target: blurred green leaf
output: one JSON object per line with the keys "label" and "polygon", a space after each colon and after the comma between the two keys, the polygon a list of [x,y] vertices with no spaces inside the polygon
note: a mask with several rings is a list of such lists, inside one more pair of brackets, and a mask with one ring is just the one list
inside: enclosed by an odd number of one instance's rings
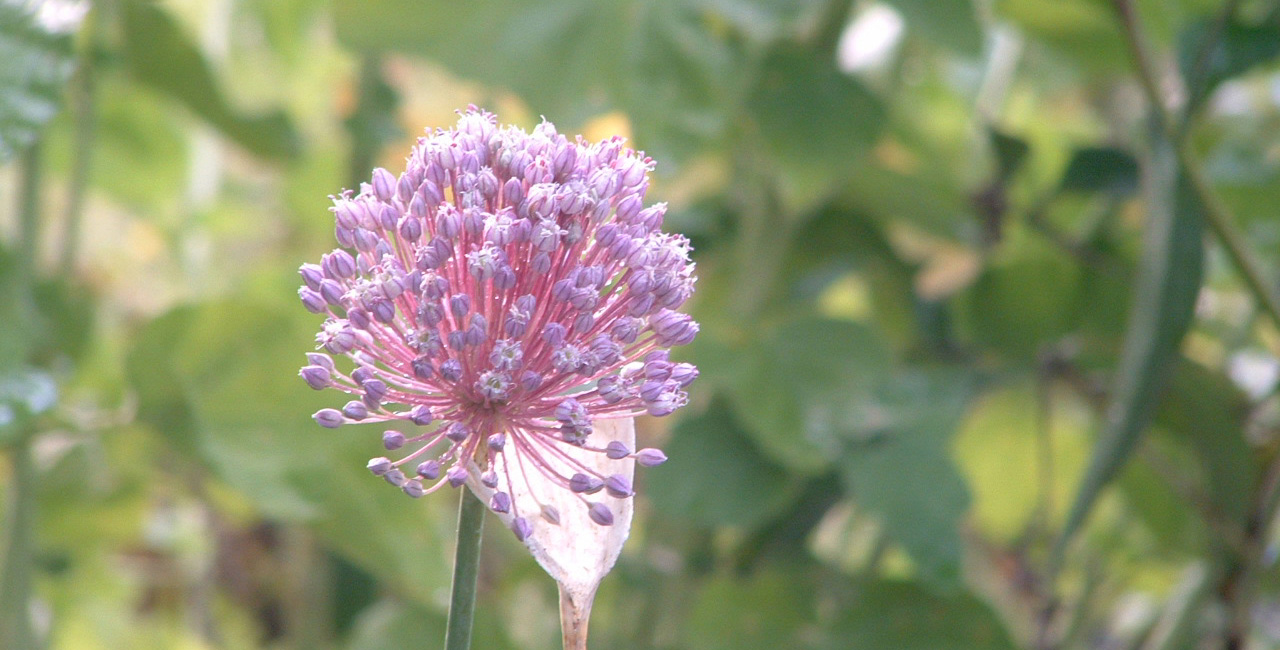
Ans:
{"label": "blurred green leaf", "polygon": [[1008,181],[1021,167],[1030,151],[1030,145],[1022,138],[1005,133],[993,127],[989,127],[988,134],[992,149],[995,155],[997,166],[997,178],[1003,181]]}
{"label": "blurred green leaf", "polygon": [[966,56],[975,57],[982,53],[983,41],[982,29],[977,20],[971,0],[891,0],[890,4],[904,16],[909,30],[916,32],[922,39],[949,49]]}
{"label": "blurred green leaf", "polygon": [[1045,44],[1084,70],[1096,72],[1113,72],[1126,68],[1129,63],[1121,35],[1110,7],[1106,3],[1093,0],[997,0],[994,6],[997,16],[1010,21],[1033,39]]}
{"label": "blurred green leaf", "polygon": [[0,165],[35,141],[42,127],[54,117],[60,108],[63,87],[72,69],[71,37],[69,33],[57,33],[38,23],[36,17],[39,4],[0,2]]}
{"label": "blurred green leaf", "polygon": [[1137,190],[1139,181],[1139,170],[1138,163],[1134,157],[1123,150],[1107,147],[1088,147],[1078,149],[1074,152],[1063,175],[1059,191],[1068,192],[1105,192],[1121,196],[1128,196]]}
{"label": "blurred green leaf", "polygon": [[896,377],[877,393],[866,414],[864,429],[841,458],[842,479],[859,505],[880,517],[886,536],[902,545],[927,579],[950,584],[959,580],[962,545],[959,528],[970,502],[967,486],[950,456],[952,435],[968,408],[972,390],[970,377],[961,370],[938,370],[926,372],[911,372]]}
{"label": "blurred green leaf", "polygon": [[408,644],[418,644],[429,648],[442,643],[445,635],[445,618],[440,613],[389,599],[385,599],[365,609],[358,618],[345,646],[347,650],[400,650]]}
{"label": "blurred green leaf", "polygon": [[1157,159],[1159,176],[1147,198],[1148,210],[1143,232],[1143,252],[1134,289],[1133,306],[1121,358],[1099,440],[1057,543],[1059,552],[1083,524],[1101,492],[1130,457],[1152,419],[1180,345],[1192,321],[1203,272],[1203,211],[1192,189],[1174,168],[1170,153],[1162,150]]}
{"label": "blurred green leaf", "polygon": [[846,321],[815,319],[801,319],[784,323],[764,339],[741,351],[732,380],[735,412],[754,440],[768,456],[794,471],[814,473],[830,466],[840,451],[842,435],[857,427],[864,414],[865,399],[886,375],[891,359],[883,340],[870,329],[860,324]]}
{"label": "blurred green leaf", "polygon": [[760,454],[732,413],[717,401],[705,412],[697,416],[684,418],[675,427],[673,438],[665,446],[669,461],[644,473],[645,492],[658,511],[705,526],[727,525],[748,528],[756,526],[778,512],[794,494],[785,471]]}
{"label": "blurred green leaf", "polygon": [[815,595],[812,580],[799,572],[785,572],[777,569],[759,572],[746,577],[719,574],[701,588],[689,612],[684,647],[706,650],[768,650],[805,647],[807,628],[813,624]]}
{"label": "blurred green leaf", "polygon": [[746,114],[768,152],[776,162],[784,202],[794,212],[801,212],[834,189],[836,182],[850,176],[853,164],[880,134],[885,121],[885,110],[879,98],[858,81],[837,69],[834,58],[795,44],[781,43],[767,54],[747,99]]}
{"label": "blurred green leaf", "polygon": [[1203,487],[1216,514],[1233,525],[1242,526],[1248,514],[1259,470],[1254,461],[1245,432],[1250,406],[1247,396],[1228,378],[1184,358],[1175,361],[1166,391],[1168,397],[1162,401],[1155,415],[1155,422],[1173,438],[1190,449],[1201,466]]}
{"label": "blurred green leaf", "polygon": [[1042,347],[1056,341],[1073,330],[1082,313],[1080,269],[1065,256],[1046,248],[1037,248],[1033,254],[1020,253],[1013,259],[997,261],[987,267],[962,298],[959,311],[969,335],[982,344],[1024,360],[1033,360]]}
{"label": "blurred green leaf", "polygon": [[[1224,82],[1280,57],[1280,13],[1273,13],[1272,17],[1261,25],[1247,25],[1233,19],[1220,27],[1216,19],[1202,20],[1189,27],[1182,36],[1179,51],[1179,62],[1191,92],[1190,105],[1197,106],[1205,100]],[[1215,37],[1212,47],[1205,49],[1206,38]]]}
{"label": "blurred green leaf", "polygon": [[220,89],[214,74],[198,48],[174,20],[160,5],[144,0],[124,0],[120,6],[123,28],[124,58],[131,73],[139,81],[168,95],[211,124],[226,136],[254,154],[269,158],[288,158],[297,154],[300,140],[287,116],[282,112],[251,116],[244,115],[232,107]]}
{"label": "blurred green leaf", "polygon": [[80,360],[88,349],[95,325],[96,297],[88,287],[64,278],[51,278],[38,281],[33,289],[33,302],[39,311],[44,327],[40,349],[34,350],[39,361],[52,360],[63,355],[73,360]]}
{"label": "blurred green leaf", "polygon": [[318,322],[306,312],[234,300],[180,308],[160,318],[142,332],[131,356],[131,372],[144,412],[161,431],[227,483],[249,497],[264,515],[280,520],[311,523],[326,542],[357,565],[421,603],[431,603],[436,588],[449,582],[442,537],[448,536],[449,516],[433,516],[434,508],[448,509],[450,503],[412,500],[369,474],[364,465],[370,456],[383,453],[378,433],[355,425],[334,431],[317,428],[310,416],[316,409],[345,402],[342,394],[312,391],[296,376]]}
{"label": "blurred green leaf", "polygon": [[907,650],[1014,650],[1015,646],[999,619],[987,605],[972,594],[963,591],[942,595],[930,591],[918,583],[885,581],[868,584],[860,591],[858,601],[840,613],[833,627],[831,639],[821,647],[833,650],[851,648]]}

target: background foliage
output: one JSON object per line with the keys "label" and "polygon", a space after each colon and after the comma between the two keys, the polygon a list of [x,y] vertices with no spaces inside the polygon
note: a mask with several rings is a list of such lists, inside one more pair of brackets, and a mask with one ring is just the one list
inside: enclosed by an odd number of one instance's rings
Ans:
{"label": "background foliage", "polygon": [[[452,111],[474,101],[525,127],[544,114],[566,132],[623,133],[660,161],[653,194],[672,203],[668,226],[693,238],[701,280],[693,309],[703,334],[683,353],[703,370],[691,405],[670,419],[642,421],[641,437],[666,449],[671,462],[642,474],[636,531],[594,608],[593,646],[604,648],[967,648],[1280,648],[1275,512],[1280,495],[1280,341],[1274,295],[1280,251],[1280,4],[1272,0],[530,0],[172,0],[0,0],[0,458],[7,517],[0,631],[26,609],[5,598],[31,578],[36,639],[51,648],[390,648],[442,638],[454,499],[407,501],[362,469],[379,442],[370,432],[317,430],[308,414],[330,401],[294,376],[318,322],[296,304],[297,266],[333,247],[327,195],[358,184],[376,164],[395,170],[422,127],[453,123]],[[508,535],[487,536],[476,648],[558,648],[555,587]]]}

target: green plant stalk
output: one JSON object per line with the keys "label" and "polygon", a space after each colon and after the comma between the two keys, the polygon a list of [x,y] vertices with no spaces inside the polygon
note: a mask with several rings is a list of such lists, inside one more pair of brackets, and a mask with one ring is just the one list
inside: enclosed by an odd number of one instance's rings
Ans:
{"label": "green plant stalk", "polygon": [[[5,640],[7,650],[36,650],[36,639],[30,624],[29,608],[32,577],[32,559],[35,544],[34,533],[37,479],[32,456],[32,437],[31,424],[23,413],[19,413],[18,426],[23,428],[10,450],[12,481],[9,487],[9,504],[0,577],[0,640]],[[18,262],[18,294],[30,305],[31,289],[34,285],[39,225],[42,146],[38,140],[22,155],[19,205]]]}
{"label": "green plant stalk", "polygon": [[36,508],[35,497],[36,479],[29,432],[25,432],[11,449],[12,481],[9,487],[9,513],[6,525],[2,578],[0,578],[0,639],[6,640],[5,647],[11,650],[36,650],[36,640],[30,624],[29,598],[31,589],[31,560],[34,550],[34,524]]}
{"label": "green plant stalk", "polygon": [[477,591],[477,580],[485,510],[485,506],[468,488],[462,488],[459,511],[457,541],[450,604],[445,637],[445,650],[468,650],[470,646]]}
{"label": "green plant stalk", "polygon": [[1113,5],[1120,19],[1139,79],[1150,104],[1158,117],[1162,131],[1174,145],[1178,163],[1202,205],[1203,213],[1210,228],[1221,243],[1251,292],[1278,329],[1280,329],[1280,302],[1268,287],[1260,267],[1253,257],[1229,209],[1219,198],[1206,177],[1186,136],[1187,128],[1181,128],[1167,106],[1160,92],[1154,58],[1143,34],[1133,0],[1113,0]]}
{"label": "green plant stalk", "polygon": [[96,138],[96,71],[93,64],[98,38],[101,8],[95,7],[87,14],[83,28],[85,36],[80,48],[75,79],[71,90],[73,99],[71,105],[74,122],[75,153],[69,178],[67,204],[64,215],[64,230],[62,246],[59,256],[59,266],[65,276],[70,277],[74,271],[77,255],[80,247],[81,229],[92,164],[93,145]]}

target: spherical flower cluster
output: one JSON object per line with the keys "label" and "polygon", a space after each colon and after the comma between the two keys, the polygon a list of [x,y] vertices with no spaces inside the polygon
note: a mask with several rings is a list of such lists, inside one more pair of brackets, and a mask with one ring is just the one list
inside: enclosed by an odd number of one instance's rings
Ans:
{"label": "spherical flower cluster", "polygon": [[[517,538],[526,539],[534,515],[554,524],[560,516],[553,506],[536,513],[512,512],[510,470],[541,474],[541,479],[573,493],[597,525],[612,524],[610,507],[589,497],[603,490],[616,499],[632,495],[629,476],[600,474],[565,450],[570,447],[651,466],[666,460],[661,451],[592,440],[596,420],[670,414],[688,401],[685,389],[698,375],[694,366],[669,360],[668,347],[690,343],[699,330],[696,322],[677,310],[691,295],[695,282],[688,239],[661,231],[666,204],[642,205],[653,162],[616,137],[599,142],[567,139],[545,120],[531,132],[497,124],[494,115],[472,108],[462,113],[456,127],[420,138],[399,178],[380,167],[360,190],[333,197],[338,249],[301,268],[300,301],[313,313],[328,315],[301,376],[314,389],[335,388],[352,396],[342,408],[317,411],[313,419],[327,429],[358,422],[400,422],[415,426],[384,431],[382,445],[399,456],[370,459],[368,469],[413,497],[473,480],[492,490],[489,508],[506,515]],[[355,366],[347,373],[329,355],[347,356]]]}

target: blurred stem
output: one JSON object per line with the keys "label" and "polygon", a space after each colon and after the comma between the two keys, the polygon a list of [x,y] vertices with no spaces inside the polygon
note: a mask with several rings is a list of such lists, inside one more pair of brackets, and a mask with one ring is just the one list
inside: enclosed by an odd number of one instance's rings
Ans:
{"label": "blurred stem", "polygon": [[35,280],[39,243],[40,207],[40,191],[42,180],[43,143],[37,139],[22,155],[20,161],[19,229],[17,251],[19,294],[28,300]]}
{"label": "blurred stem", "polygon": [[0,639],[5,639],[8,650],[36,650],[36,642],[30,619],[31,562],[34,549],[34,535],[36,475],[33,461],[30,431],[25,431],[11,449],[12,481],[9,487],[9,514],[6,528],[2,577],[0,581]]}
{"label": "blurred stem", "polygon": [[[37,477],[33,460],[31,422],[20,412],[17,426],[22,428],[11,450],[12,481],[8,489],[9,505],[0,578],[0,640],[5,640],[7,650],[36,650],[36,641],[30,618],[30,600],[36,507]],[[37,255],[42,157],[42,144],[38,139],[22,154],[19,205],[18,261],[17,290],[24,300],[29,300],[34,281]]]}
{"label": "blurred stem", "polygon": [[290,596],[286,605],[286,633],[288,637],[287,646],[293,648],[325,648],[331,646],[333,633],[330,613],[332,609],[332,578],[328,559],[320,549],[313,534],[306,527],[294,525],[283,529],[283,540],[286,562],[285,573],[286,591]]}
{"label": "blurred stem", "polygon": [[97,44],[98,25],[102,22],[97,15],[100,9],[92,9],[86,17],[83,28],[86,38],[80,48],[76,73],[71,90],[72,97],[71,108],[75,127],[72,167],[70,171],[67,203],[64,216],[64,234],[59,259],[59,267],[65,276],[70,276],[73,272],[81,238],[81,227],[91,168],[93,145],[96,135],[96,88],[93,61]]}
{"label": "blurred stem", "polygon": [[[1276,327],[1280,329],[1280,303],[1267,285],[1260,267],[1254,259],[1229,210],[1214,191],[1198,161],[1186,135],[1190,128],[1181,128],[1168,107],[1160,90],[1155,58],[1143,31],[1133,0],[1111,0],[1120,20],[1139,79],[1165,136],[1174,146],[1178,163],[1202,206],[1204,217],[1217,238],[1221,241],[1229,257],[1250,290]],[[1190,115],[1184,122],[1190,123]]]}
{"label": "blurred stem", "polygon": [[477,581],[485,505],[468,489],[464,487],[459,490],[461,494],[459,511],[457,539],[451,599],[446,631],[445,650],[467,650],[470,646],[477,590]]}

